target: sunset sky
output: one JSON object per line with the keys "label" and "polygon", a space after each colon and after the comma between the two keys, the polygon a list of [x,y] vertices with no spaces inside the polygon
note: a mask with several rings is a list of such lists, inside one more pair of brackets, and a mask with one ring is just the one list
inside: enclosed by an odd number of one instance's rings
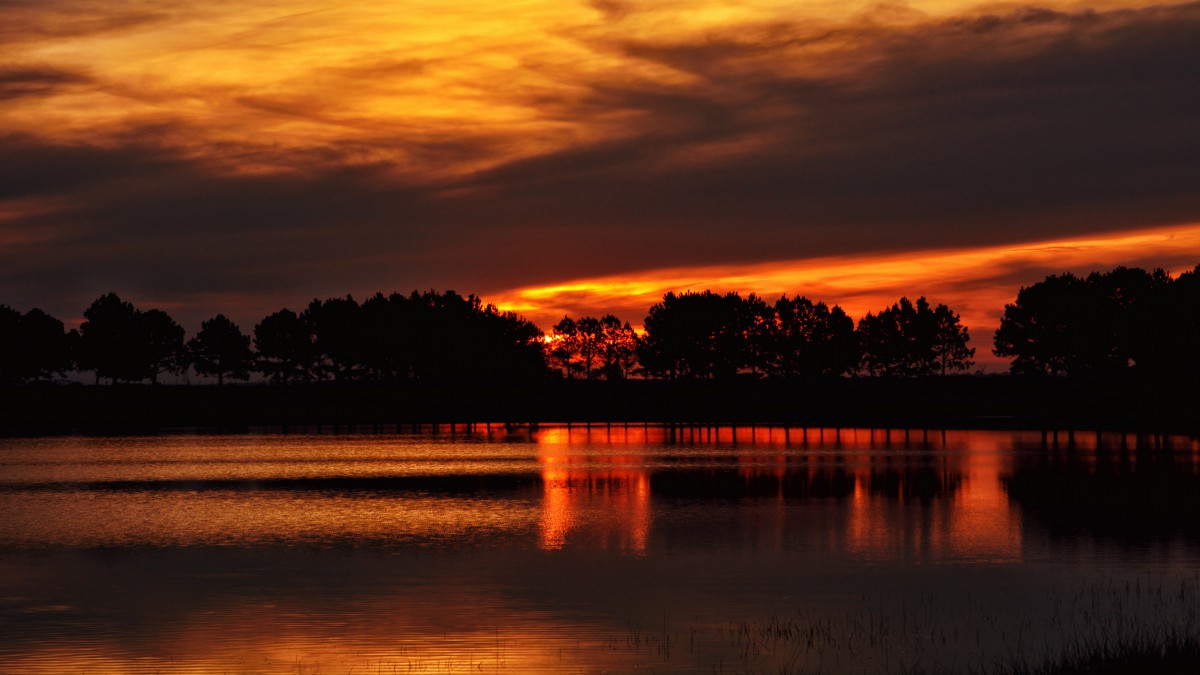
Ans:
{"label": "sunset sky", "polygon": [[663,291],[689,288],[799,294],[843,305],[855,317],[908,293],[958,308],[984,353],[1006,299],[1049,273],[1138,265],[1182,272],[1200,261],[1200,3],[1044,0],[1034,5],[944,0],[884,4],[811,0],[554,0],[337,3],[332,1],[0,0],[0,305],[43,308],[72,325],[93,298],[111,289],[144,308],[166,308],[192,332],[202,319],[224,311],[249,330],[264,314],[318,297],[433,288],[472,292],[525,314],[546,329],[564,313],[613,311],[636,325]]}

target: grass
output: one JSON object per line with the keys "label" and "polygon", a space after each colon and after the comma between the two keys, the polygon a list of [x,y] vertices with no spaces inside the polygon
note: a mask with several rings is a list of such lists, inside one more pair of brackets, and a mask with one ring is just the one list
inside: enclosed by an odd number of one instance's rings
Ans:
{"label": "grass", "polygon": [[[1049,594],[1044,605],[1019,618],[969,598],[944,599],[926,593],[915,599],[863,598],[859,606],[837,615],[800,612],[790,616],[731,622],[714,629],[690,627],[687,655],[697,663],[697,672],[791,675],[818,673],[896,673],[910,675],[1060,675],[1148,673],[1200,673],[1200,575],[1171,584],[1146,580],[1091,582]],[[663,670],[679,669],[676,661]]]}
{"label": "grass", "polygon": [[1112,675],[1136,673],[1171,675],[1191,675],[1200,672],[1200,637],[1194,634],[1181,634],[1172,632],[1154,635],[1121,636],[1110,642],[1097,642],[1075,645],[1056,657],[1035,664],[1026,662],[1011,664],[999,671],[1005,675]]}

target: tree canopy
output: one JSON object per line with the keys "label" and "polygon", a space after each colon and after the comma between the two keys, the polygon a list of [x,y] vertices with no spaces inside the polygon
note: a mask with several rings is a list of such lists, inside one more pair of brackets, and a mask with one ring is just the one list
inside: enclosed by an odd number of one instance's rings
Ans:
{"label": "tree canopy", "polygon": [[14,383],[31,381],[49,377],[70,370],[72,365],[68,340],[63,323],[39,309],[35,308],[23,314],[8,306],[0,305],[0,383]]}
{"label": "tree canopy", "polygon": [[970,338],[967,328],[961,325],[959,316],[943,303],[932,309],[924,297],[919,298],[915,304],[903,296],[898,302],[877,314],[869,313],[860,320],[857,330],[860,350],[860,370],[872,375],[910,376],[944,375],[951,371],[969,369],[973,364],[974,349],[967,346]]}
{"label": "tree canopy", "polygon": [[823,302],[814,303],[805,297],[790,298],[785,294],[774,304],[774,328],[767,333],[774,346],[773,357],[769,362],[772,372],[784,377],[822,375],[841,375],[854,370],[857,366],[858,356],[853,320],[838,306],[830,308]]}
{"label": "tree canopy", "polygon": [[184,347],[185,331],[164,311],[153,309],[143,312],[114,293],[108,293],[97,299],[84,313],[85,321],[81,324],[76,345],[75,361],[79,369],[95,371],[97,381],[104,376],[115,382],[121,381],[134,382],[150,379],[154,383],[162,372],[180,372],[188,367]]}
{"label": "tree canopy", "polygon": [[639,345],[638,358],[644,370],[652,376],[671,378],[722,378],[737,375],[791,378],[841,375],[848,374],[922,376],[968,370],[973,364],[974,349],[967,346],[970,338],[957,313],[942,304],[933,309],[922,296],[915,305],[906,298],[877,314],[869,313],[856,325],[840,307],[784,295],[772,305],[752,294],[743,299],[737,294],[718,295],[707,291],[703,293],[666,294],[645,319],[646,332]]}
{"label": "tree canopy", "polygon": [[[11,385],[51,378],[72,370],[94,372],[96,381],[156,383],[161,374],[194,371],[224,384],[227,379],[246,380],[253,371],[275,384],[329,381],[403,382],[531,381],[547,377],[620,380],[632,375],[663,379],[806,378],[853,376],[923,377],[969,371],[976,351],[958,313],[944,304],[906,297],[855,322],[840,306],[784,294],[771,303],[756,295],[707,291],[668,292],[647,311],[641,333],[615,315],[563,317],[546,336],[528,320],[469,295],[432,291],[372,295],[361,303],[351,296],[314,299],[298,312],[285,307],[260,319],[249,336],[222,313],[203,323],[195,336],[185,342],[185,330],[161,309],[140,310],[114,293],[103,294],[86,308],[78,330],[66,331],[63,322],[36,308],[24,313],[0,304],[0,384]],[[1137,372],[1162,377],[1200,373],[1200,265],[1174,278],[1162,270],[1120,267],[1087,275],[1057,274],[1018,291],[993,337],[993,354],[1010,358],[1014,374],[1085,376]]]}
{"label": "tree canopy", "polygon": [[728,378],[735,375],[750,363],[746,337],[750,322],[750,313],[745,310],[742,297],[736,293],[721,295],[707,290],[702,292],[666,293],[661,302],[653,305],[644,321],[645,334],[637,349],[637,355],[643,369],[648,375],[672,379]]}
{"label": "tree canopy", "polygon": [[1000,326],[994,336],[994,355],[1012,358],[1011,371],[1017,374],[1090,376],[1134,370],[1162,375],[1174,371],[1197,372],[1196,344],[1200,344],[1200,293],[1196,292],[1198,268],[1173,280],[1164,270],[1118,267],[1106,272],[1093,272],[1084,279],[1068,273],[1048,276],[1042,281],[1020,289],[1014,303],[1006,305]]}
{"label": "tree canopy", "polygon": [[501,311],[473,295],[464,297],[454,292],[414,292],[408,295],[377,293],[360,304],[351,296],[312,301],[299,315],[288,308],[271,314],[256,326],[254,333],[259,356],[256,368],[271,381],[351,380],[394,381],[410,379],[428,380],[521,379],[540,377],[545,367],[541,330],[514,313]]}
{"label": "tree canopy", "polygon": [[289,309],[285,308],[264,318],[253,330],[253,340],[257,355],[255,369],[260,372],[271,382],[282,383],[313,379],[316,360],[316,351],[313,341],[313,329],[309,321]]}
{"label": "tree canopy", "polygon": [[633,368],[637,359],[638,336],[628,322],[623,322],[614,315],[609,314],[602,317],[583,316],[576,320],[566,316],[554,326],[546,341],[546,356],[552,367],[568,379],[580,375],[586,379],[602,376],[610,380],[626,378]]}
{"label": "tree canopy", "polygon": [[218,385],[223,385],[226,377],[243,380],[247,380],[254,361],[253,354],[250,349],[250,338],[242,333],[239,327],[223,315],[219,314],[202,323],[200,331],[187,344],[191,362],[197,373],[201,375],[215,375],[218,379]]}

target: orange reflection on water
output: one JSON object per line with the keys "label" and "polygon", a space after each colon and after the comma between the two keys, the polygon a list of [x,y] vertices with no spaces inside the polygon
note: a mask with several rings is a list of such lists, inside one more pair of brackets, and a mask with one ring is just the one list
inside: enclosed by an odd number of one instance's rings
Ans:
{"label": "orange reflection on water", "polygon": [[[666,470],[715,475],[733,470],[741,486],[736,490],[743,508],[755,510],[759,542],[779,549],[795,530],[812,526],[793,506],[813,503],[813,499],[835,499],[843,526],[828,528],[830,546],[874,559],[924,557],[992,562],[1019,562],[1022,556],[1021,514],[1010,503],[1001,478],[1009,471],[1014,437],[1010,432],[894,430],[677,425],[664,427],[546,427],[535,434],[544,492],[539,530],[543,549],[562,549],[573,533],[589,546],[644,552],[652,518],[651,484],[658,472]],[[670,467],[662,466],[658,453],[670,454]],[[626,454],[617,454],[624,445],[632,449]]]}
{"label": "orange reflection on water", "polygon": [[[537,435],[538,453],[544,490],[541,520],[539,526],[542,548],[550,550],[563,548],[572,530],[587,531],[589,542],[596,547],[641,553],[646,552],[651,520],[650,477],[643,455],[594,454],[586,442],[591,435],[590,430],[577,430],[561,427],[543,430]],[[630,442],[629,431],[643,443],[648,429],[619,429],[615,443]],[[614,442],[612,430],[603,433],[608,444]]]}
{"label": "orange reflection on water", "polygon": [[109,635],[85,644],[46,645],[38,650],[9,657],[0,662],[0,672],[45,675],[82,672],[91,675],[131,675],[249,673],[288,675],[316,675],[320,673],[536,673],[591,672],[598,667],[610,672],[629,669],[629,655],[602,648],[610,629],[606,625],[530,609],[497,593],[443,586],[437,588],[392,590],[376,597],[354,597],[330,607],[302,596],[266,600],[246,598],[231,604],[185,613],[165,633],[140,636]]}
{"label": "orange reflection on water", "polygon": [[[1007,457],[1001,444],[1009,445],[1009,441],[1002,441],[998,434],[970,437],[970,451],[962,454],[965,479],[954,498],[949,533],[951,550],[971,551],[976,558],[987,558],[991,561],[1019,561],[1022,549],[1022,525],[1016,509],[1010,502],[1001,477],[1011,468],[1002,459]],[[963,435],[962,432],[953,432],[952,438]]]}

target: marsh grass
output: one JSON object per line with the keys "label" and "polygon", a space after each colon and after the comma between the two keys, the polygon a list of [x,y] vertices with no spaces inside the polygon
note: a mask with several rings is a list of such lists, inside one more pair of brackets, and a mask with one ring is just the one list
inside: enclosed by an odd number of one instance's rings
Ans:
{"label": "marsh grass", "polygon": [[357,663],[291,663],[243,672],[291,674],[348,673],[375,675],[402,673],[711,673],[718,675],[896,674],[901,675],[1104,675],[1139,673],[1174,675],[1200,673],[1200,573],[1182,580],[1104,579],[1050,593],[1023,614],[998,605],[994,596],[987,600],[966,596],[865,594],[839,612],[805,607],[790,613],[727,621],[673,621],[668,611],[644,623],[632,623],[606,634],[559,640],[496,629],[494,636],[472,641],[452,634],[419,643],[400,644]]}
{"label": "marsh grass", "polygon": [[1006,675],[1110,675],[1134,673],[1146,673],[1177,675],[1200,673],[1200,636],[1172,632],[1118,637],[1110,642],[1093,642],[1074,645],[1057,657],[1046,659],[1039,663],[1016,663],[1000,671]]}
{"label": "marsh grass", "polygon": [[687,646],[688,666],[655,650],[660,664],[678,672],[705,672],[790,675],[817,673],[896,673],[914,675],[1056,675],[1132,673],[1200,673],[1200,579],[1200,575],[1170,585],[1144,578],[1126,581],[1100,580],[1049,594],[1042,606],[1017,616],[974,598],[945,598],[926,593],[914,598],[862,597],[855,607],[839,614],[800,610],[795,613],[687,628],[685,637],[675,643]]}

